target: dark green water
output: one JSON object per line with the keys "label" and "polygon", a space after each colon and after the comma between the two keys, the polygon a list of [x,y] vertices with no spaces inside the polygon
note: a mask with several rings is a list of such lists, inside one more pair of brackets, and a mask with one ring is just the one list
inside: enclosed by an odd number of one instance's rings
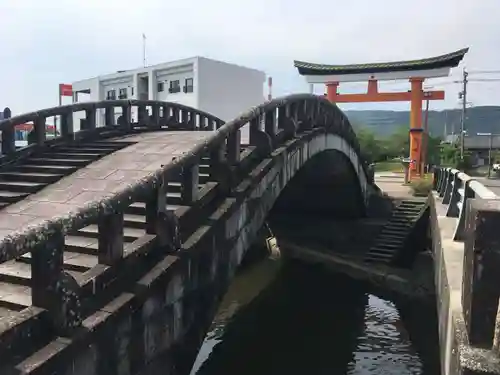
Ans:
{"label": "dark green water", "polygon": [[265,260],[246,268],[236,277],[225,298],[201,349],[190,375],[215,375],[236,374],[240,375],[341,374],[425,374],[438,374],[437,341],[433,311],[433,306],[407,303],[395,303],[372,295],[365,285],[304,265],[288,262]]}

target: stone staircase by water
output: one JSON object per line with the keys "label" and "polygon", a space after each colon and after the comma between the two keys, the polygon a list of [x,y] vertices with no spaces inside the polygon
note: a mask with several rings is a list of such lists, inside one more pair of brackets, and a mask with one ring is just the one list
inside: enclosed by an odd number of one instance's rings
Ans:
{"label": "stone staircase by water", "polygon": [[403,199],[398,205],[394,207],[391,217],[382,228],[376,237],[373,244],[365,255],[365,261],[378,263],[389,264],[393,262],[401,249],[403,249],[405,242],[415,226],[418,220],[424,212],[427,206],[427,199],[414,198],[412,199]]}

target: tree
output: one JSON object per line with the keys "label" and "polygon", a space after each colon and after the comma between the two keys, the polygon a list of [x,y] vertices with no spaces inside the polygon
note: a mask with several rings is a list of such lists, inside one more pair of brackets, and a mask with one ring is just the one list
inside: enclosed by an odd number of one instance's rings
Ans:
{"label": "tree", "polygon": [[387,153],[390,158],[403,157],[408,157],[410,152],[410,143],[408,127],[406,126],[401,126],[385,140],[386,145]]}
{"label": "tree", "polygon": [[444,143],[440,145],[440,164],[444,165],[445,166],[455,166],[457,162],[459,159],[459,155],[460,151],[458,147],[456,145],[447,143]]}
{"label": "tree", "polygon": [[[397,159],[398,158],[410,156],[410,147],[409,126],[401,126],[393,133],[387,137],[383,138],[378,138],[372,130],[362,127],[357,126],[355,130],[357,135],[361,150],[367,160],[371,162],[379,162]],[[426,159],[427,163],[434,164],[440,163],[441,155],[441,139],[429,136],[427,144],[427,152]]]}
{"label": "tree", "polygon": [[370,163],[379,161],[381,152],[381,148],[380,147],[379,142],[372,131],[366,128],[361,128],[356,129],[356,132],[361,151],[363,155]]}
{"label": "tree", "polygon": [[428,137],[427,148],[427,157],[426,159],[428,164],[440,164],[441,158],[441,142],[442,142],[440,137],[434,137],[430,136]]}

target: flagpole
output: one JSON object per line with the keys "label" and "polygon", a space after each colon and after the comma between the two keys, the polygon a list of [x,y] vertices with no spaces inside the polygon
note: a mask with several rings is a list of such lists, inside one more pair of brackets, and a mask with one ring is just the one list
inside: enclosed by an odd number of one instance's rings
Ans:
{"label": "flagpole", "polygon": [[142,37],[143,35],[143,64],[145,68],[146,66],[146,36],[143,32]]}

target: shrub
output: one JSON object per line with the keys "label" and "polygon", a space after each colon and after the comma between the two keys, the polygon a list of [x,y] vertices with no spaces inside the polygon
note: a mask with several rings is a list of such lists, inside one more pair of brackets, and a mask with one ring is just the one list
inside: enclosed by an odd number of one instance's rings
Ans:
{"label": "shrub", "polygon": [[413,196],[427,197],[430,193],[432,190],[433,184],[432,179],[428,178],[422,178],[422,179],[411,181],[410,186]]}

